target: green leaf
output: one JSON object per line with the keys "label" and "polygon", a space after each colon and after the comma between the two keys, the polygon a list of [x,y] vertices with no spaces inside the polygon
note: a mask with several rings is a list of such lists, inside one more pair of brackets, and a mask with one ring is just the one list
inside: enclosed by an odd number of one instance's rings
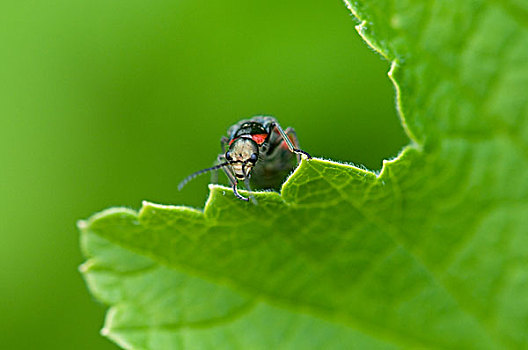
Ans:
{"label": "green leaf", "polygon": [[81,269],[94,296],[110,306],[103,333],[123,347],[139,349],[204,348],[388,348],[392,347],[463,348],[528,348],[528,105],[528,3],[519,1],[414,1],[362,0],[347,4],[360,22],[358,31],[372,47],[393,63],[389,74],[396,87],[398,109],[411,143],[396,159],[385,162],[379,174],[348,165],[317,159],[304,161],[284,185],[281,193],[257,193],[258,206],[237,200],[230,189],[214,185],[203,212],[188,208],[144,203],[140,212],[117,208],[109,209],[80,224],[83,250],[88,259]]}

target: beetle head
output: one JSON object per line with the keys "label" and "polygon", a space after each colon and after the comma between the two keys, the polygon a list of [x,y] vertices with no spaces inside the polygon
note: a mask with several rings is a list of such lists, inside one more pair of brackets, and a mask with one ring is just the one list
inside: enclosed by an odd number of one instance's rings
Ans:
{"label": "beetle head", "polygon": [[237,179],[244,180],[250,177],[250,173],[253,167],[257,162],[259,154],[259,148],[257,143],[253,140],[251,138],[239,137],[231,143],[228,151],[226,152],[225,157],[230,164]]}

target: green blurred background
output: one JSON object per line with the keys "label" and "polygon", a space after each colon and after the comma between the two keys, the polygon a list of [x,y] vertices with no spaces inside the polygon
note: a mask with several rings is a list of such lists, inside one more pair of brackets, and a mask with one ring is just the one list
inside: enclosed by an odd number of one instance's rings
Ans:
{"label": "green blurred background", "polygon": [[295,126],[303,148],[317,156],[360,164],[379,171],[382,159],[393,157],[407,142],[394,108],[394,92],[386,74],[390,65],[365,45],[354,30],[355,23],[345,6],[338,0],[324,2],[312,0],[299,3],[276,0],[256,3],[242,0],[184,1],[80,1],[76,0],[26,1],[1,1],[0,6],[0,64],[1,152],[0,315],[0,342],[2,349],[116,349],[114,345],[97,334],[103,323],[104,307],[92,300],[76,267],[82,262],[75,222],[109,206],[139,207],[142,199],[167,204],[185,204],[201,208],[207,195],[208,175],[196,180],[179,193],[175,185],[189,173],[210,165],[220,150],[218,141],[232,123],[256,114],[274,114],[284,126]]}

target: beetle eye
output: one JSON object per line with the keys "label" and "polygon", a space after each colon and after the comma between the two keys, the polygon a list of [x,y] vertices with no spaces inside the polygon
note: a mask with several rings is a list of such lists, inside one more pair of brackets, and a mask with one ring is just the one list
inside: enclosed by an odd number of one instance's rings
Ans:
{"label": "beetle eye", "polygon": [[250,160],[249,158],[250,162],[255,163],[256,163],[256,162],[258,159],[258,155],[255,153],[253,153],[250,158]]}
{"label": "beetle eye", "polygon": [[230,151],[226,152],[225,157],[228,161],[231,161],[232,159],[230,152],[228,152]]}

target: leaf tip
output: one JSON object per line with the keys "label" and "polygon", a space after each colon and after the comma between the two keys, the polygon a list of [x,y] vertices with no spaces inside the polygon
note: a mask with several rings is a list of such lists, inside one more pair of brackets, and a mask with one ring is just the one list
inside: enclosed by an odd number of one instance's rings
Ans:
{"label": "leaf tip", "polygon": [[103,336],[108,337],[110,335],[110,331],[107,327],[103,327],[100,331],[100,334]]}
{"label": "leaf tip", "polygon": [[221,185],[215,184],[210,184],[208,185],[209,193],[204,206],[204,212],[208,210],[206,209],[210,207],[213,205],[216,196],[225,196],[226,192],[226,190],[229,191],[231,190],[226,187]]}
{"label": "leaf tip", "polygon": [[76,224],[77,228],[81,231],[85,230],[88,226],[88,224],[86,220],[78,220]]}
{"label": "leaf tip", "polygon": [[81,274],[85,274],[89,272],[90,271],[90,267],[93,265],[91,261],[92,260],[87,260],[86,262],[78,266],[78,270]]}

